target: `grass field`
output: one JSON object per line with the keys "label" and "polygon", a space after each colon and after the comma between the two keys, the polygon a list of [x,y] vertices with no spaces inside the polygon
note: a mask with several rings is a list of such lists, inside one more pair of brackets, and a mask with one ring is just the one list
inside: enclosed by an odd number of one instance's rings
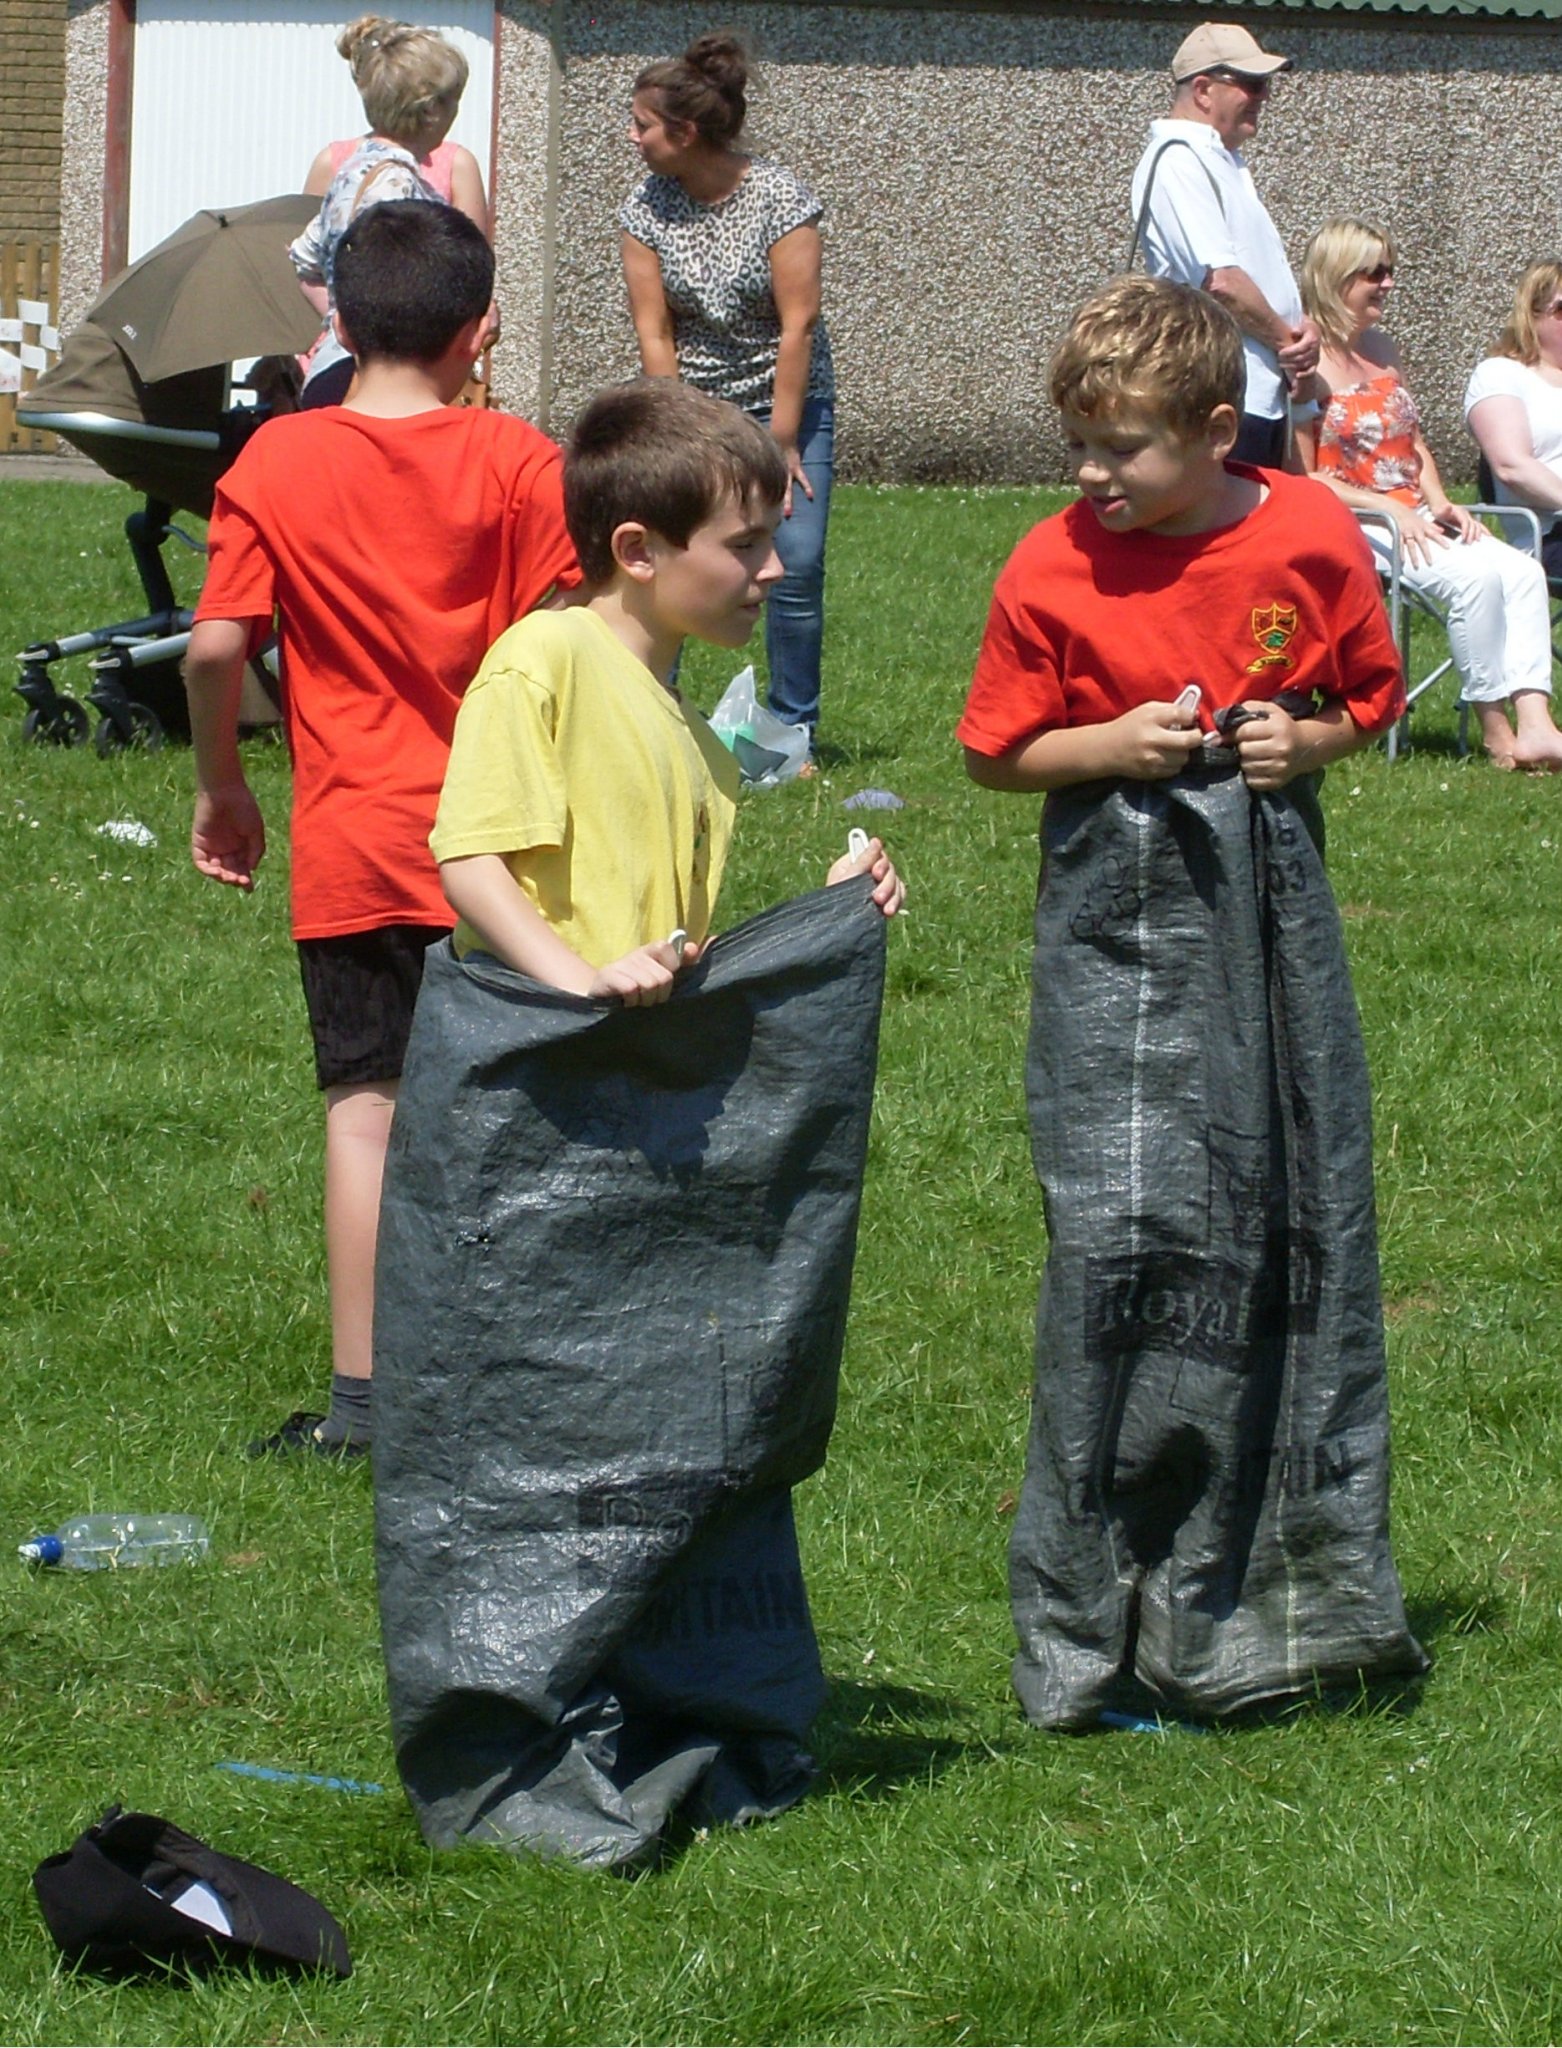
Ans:
{"label": "grass field", "polygon": [[[833,1697],[816,1731],[820,1790],[776,1826],[696,1841],[662,1873],[632,1884],[477,1852],[431,1857],[395,1787],[377,1650],[368,1472],[245,1462],[242,1445],[323,1386],[328,1345],[318,1224],[319,1122],[285,908],[286,759],[269,741],[249,749],[275,848],[253,900],[200,882],[188,865],[189,758],[24,749],[19,703],[0,714],[0,1101],[0,1298],[5,1366],[0,1531],[18,1540],[84,1509],[194,1510],[213,1524],[213,1557],[191,1572],[32,1575],[0,1554],[0,1786],[9,1820],[0,1949],[0,2034],[18,2042],[1544,2042],[1562,2031],[1556,1901],[1562,1882],[1562,1395],[1559,1390],[1558,892],[1562,789],[1456,759],[1446,691],[1400,766],[1371,754],[1332,774],[1325,805],[1376,1085],[1380,1209],[1396,1421],[1396,1544],[1415,1627],[1438,1661],[1418,1701],[1204,1735],[1045,1737],[1024,1727],[1011,1696],[1004,1552],[1027,1415],[1031,1313],[1043,1246],[1020,1091],[1037,806],[968,787],[951,737],[993,574],[1044,495],[848,489],[833,533],[826,776],[745,802],[723,922],[814,884],[845,839],[841,799],[869,784],[904,796],[891,836],[915,899],[892,944],[881,1075],[840,1419],[828,1468],[798,1496],[805,1556]],[[358,1969],[349,1983],[250,1979],[115,1986],[63,1972],[30,1897],[28,1871],[114,1801],[157,1812],[316,1891],[347,1925]],[[139,609],[116,524],[129,502],[119,490],[13,481],[0,485],[0,647]],[[380,1782],[380,1796],[263,1784],[216,1771],[224,1758]],[[708,706],[733,664],[698,653],[685,679]],[[123,816],[152,827],[155,849],[115,845],[95,828]]]}

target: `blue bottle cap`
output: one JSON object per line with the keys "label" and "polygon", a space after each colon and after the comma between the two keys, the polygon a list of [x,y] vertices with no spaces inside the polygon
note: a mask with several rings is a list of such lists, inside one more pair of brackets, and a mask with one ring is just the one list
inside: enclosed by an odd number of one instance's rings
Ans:
{"label": "blue bottle cap", "polygon": [[57,1564],[63,1559],[64,1547],[59,1537],[54,1535],[42,1535],[19,1547],[19,1555],[25,1559],[45,1565]]}

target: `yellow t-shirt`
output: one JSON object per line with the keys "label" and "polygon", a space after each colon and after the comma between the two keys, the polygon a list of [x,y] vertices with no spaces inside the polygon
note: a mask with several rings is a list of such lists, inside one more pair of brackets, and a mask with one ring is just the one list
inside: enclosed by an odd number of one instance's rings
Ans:
{"label": "yellow t-shirt", "polygon": [[[595,968],[681,928],[696,942],[707,937],[732,834],[739,777],[734,760],[699,712],[659,682],[592,611],[580,608],[532,613],[504,633],[489,651],[461,706],[430,846],[437,862],[485,853],[502,855],[525,893],[560,938]],[[458,956],[480,944],[470,926],[458,924],[454,942]]]}

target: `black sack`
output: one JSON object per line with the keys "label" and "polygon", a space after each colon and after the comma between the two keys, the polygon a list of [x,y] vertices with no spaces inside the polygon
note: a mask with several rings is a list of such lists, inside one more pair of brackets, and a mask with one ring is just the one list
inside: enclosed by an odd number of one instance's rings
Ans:
{"label": "black sack", "polygon": [[1225,754],[1164,783],[1097,784],[1049,795],[1043,818],[1028,1086],[1036,1172],[1044,1190],[1050,1247],[1038,1316],[1035,1393],[1026,1474],[1010,1550],[1018,1693],[1031,1721],[1084,1727],[1108,1704],[1214,1716],[1336,1681],[1418,1674],[1427,1661],[1408,1629],[1388,1537],[1388,1417],[1373,1187],[1370,1086],[1337,912],[1310,827],[1319,814],[1310,783],[1254,798]]}
{"label": "black sack", "polygon": [[699,1821],[739,1821],[780,1811],[803,1794],[812,1769],[801,1745],[825,1692],[796,1549],[789,1490],[821,1465],[833,1422],[869,1123],[885,958],[884,922],[864,879],[791,901],[717,940],[664,1006],[628,1009],[553,992],[480,956],[459,964],[447,944],[429,953],[386,1166],[377,1271],[374,1463],[381,1618],[397,1761],[425,1837],[437,1847],[472,1838],[609,1866],[646,1855],[676,1808]]}
{"label": "black sack", "polygon": [[[45,1859],[34,1872],[33,1885],[46,1923],[66,1958],[97,1971],[117,1975],[172,1963],[197,1968],[225,1959],[251,1959],[296,1970],[328,1970],[345,1979],[352,1971],[346,1938],[338,1922],[311,1894],[264,1869],[220,1853],[160,1817],[110,1807],[99,1822],[83,1831],[70,1849]],[[201,1885],[210,1890],[230,1925],[226,1932],[180,1909],[176,1902]]]}

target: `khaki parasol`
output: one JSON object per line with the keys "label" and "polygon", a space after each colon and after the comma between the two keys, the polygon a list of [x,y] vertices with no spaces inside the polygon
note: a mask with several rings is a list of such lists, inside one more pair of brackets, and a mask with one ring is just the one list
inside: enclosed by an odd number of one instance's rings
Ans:
{"label": "khaki parasol", "polygon": [[91,310],[89,319],[115,339],[146,383],[243,357],[307,351],[319,332],[319,318],[304,299],[287,252],[289,241],[318,212],[319,200],[300,193],[241,206],[201,211],[112,280]]}

